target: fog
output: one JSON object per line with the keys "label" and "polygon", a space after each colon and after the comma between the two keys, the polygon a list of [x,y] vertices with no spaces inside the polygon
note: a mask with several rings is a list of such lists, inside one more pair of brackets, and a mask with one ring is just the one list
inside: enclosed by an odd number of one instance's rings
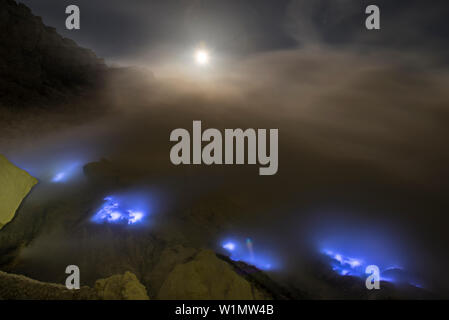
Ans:
{"label": "fog", "polygon": [[[123,189],[146,187],[158,198],[157,215],[138,234],[157,233],[164,239],[173,238],[171,223],[183,232],[176,240],[198,247],[205,246],[221,251],[222,242],[228,239],[252,239],[255,253],[272,260],[274,276],[293,278],[299,283],[306,282],[304,266],[313,254],[330,247],[386,267],[398,265],[424,279],[430,290],[448,290],[449,281],[445,271],[449,266],[447,224],[447,186],[449,153],[447,149],[449,92],[445,89],[449,75],[445,69],[433,68],[423,57],[395,51],[380,51],[375,54],[360,53],[350,50],[313,46],[300,49],[277,51],[238,57],[215,56],[210,67],[201,69],[190,62],[187,53],[174,62],[171,49],[156,62],[143,57],[125,62],[138,67],[112,73],[104,90],[93,100],[77,102],[51,114],[38,112],[31,117],[19,117],[11,124],[2,128],[0,150],[17,165],[27,170],[41,181],[19,214],[32,214],[36,202],[51,201],[61,194],[83,193],[83,164],[107,158],[125,179]],[[211,166],[173,166],[170,161],[170,132],[177,128],[192,129],[192,120],[201,120],[204,128],[250,128],[279,129],[279,172],[274,176],[258,176],[258,165]],[[23,258],[32,257],[34,262],[51,260],[48,245],[66,247],[61,230],[48,230],[37,237],[23,253]],[[73,176],[55,187],[50,179],[75,164]],[[185,212],[190,212],[188,222],[184,222]],[[101,112],[91,112],[97,105]],[[97,206],[102,198],[94,200]]]}

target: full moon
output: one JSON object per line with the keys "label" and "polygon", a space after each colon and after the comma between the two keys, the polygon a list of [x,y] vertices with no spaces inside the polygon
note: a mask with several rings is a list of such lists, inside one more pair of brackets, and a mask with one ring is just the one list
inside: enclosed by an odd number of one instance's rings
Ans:
{"label": "full moon", "polygon": [[198,65],[204,66],[209,64],[210,57],[208,51],[202,49],[195,51],[195,60]]}

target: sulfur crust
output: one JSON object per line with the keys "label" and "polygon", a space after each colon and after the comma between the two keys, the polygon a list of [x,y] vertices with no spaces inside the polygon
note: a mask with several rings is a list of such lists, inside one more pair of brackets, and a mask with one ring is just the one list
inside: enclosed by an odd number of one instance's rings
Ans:
{"label": "sulfur crust", "polygon": [[14,218],[17,210],[24,199],[29,193],[34,186],[38,183],[37,179],[33,177],[25,171],[15,166],[5,157],[0,154],[0,229],[1,229]]}

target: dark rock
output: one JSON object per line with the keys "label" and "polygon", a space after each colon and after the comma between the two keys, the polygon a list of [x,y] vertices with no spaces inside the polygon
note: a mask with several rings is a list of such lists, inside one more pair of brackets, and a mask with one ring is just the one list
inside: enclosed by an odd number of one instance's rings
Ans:
{"label": "dark rock", "polygon": [[104,61],[98,58],[91,50],[79,47],[74,41],[64,38],[57,33],[55,28],[45,26],[40,17],[34,16],[29,8],[12,0],[0,0],[0,58],[0,106],[13,107],[27,105],[36,105],[67,100],[70,94],[75,94],[87,87],[91,87],[97,84],[106,68]]}
{"label": "dark rock", "polygon": [[68,290],[65,286],[57,284],[37,281],[24,276],[7,273],[0,271],[0,299],[9,300],[90,300],[99,299],[94,289],[87,287],[83,287],[78,290]]}
{"label": "dark rock", "polygon": [[256,288],[261,292],[265,292],[265,295],[269,296],[275,300],[300,300],[309,298],[306,293],[301,291],[296,288],[291,287],[287,288],[273,280],[265,273],[257,268],[253,266],[249,265],[244,262],[240,261],[233,261],[228,257],[223,255],[217,254],[217,257],[231,265],[236,273],[243,277]]}
{"label": "dark rock", "polygon": [[83,167],[83,171],[85,175],[89,180],[91,182],[97,184],[112,185],[116,185],[119,183],[120,175],[118,168],[110,161],[104,158],[97,162],[92,162],[87,164]]}
{"label": "dark rock", "polygon": [[104,279],[97,280],[95,284],[95,289],[99,297],[104,300],[149,300],[146,289],[139,281],[136,276],[132,273],[127,271],[122,275],[114,275],[108,278]]}
{"label": "dark rock", "polygon": [[146,292],[146,288],[142,285],[134,274],[130,272],[126,272],[122,275],[118,274],[105,279],[96,280],[95,289],[84,285],[78,290],[68,290],[65,286],[58,284],[38,281],[21,275],[7,273],[0,271],[0,300],[4,299],[11,300],[112,300],[149,300],[148,296]]}
{"label": "dark rock", "polygon": [[226,262],[218,258],[214,252],[209,250],[202,250],[191,260],[185,263],[177,265],[167,276],[158,293],[158,299],[169,300],[220,300],[224,299],[229,300],[260,300],[271,299],[271,296],[260,290],[240,275]]}

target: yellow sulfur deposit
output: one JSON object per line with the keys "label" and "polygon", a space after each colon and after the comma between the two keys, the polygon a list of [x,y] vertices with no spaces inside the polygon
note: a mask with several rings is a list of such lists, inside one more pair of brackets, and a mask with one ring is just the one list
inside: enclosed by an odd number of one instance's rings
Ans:
{"label": "yellow sulfur deposit", "polygon": [[34,186],[38,183],[37,179],[33,177],[25,171],[17,167],[10,162],[2,155],[0,155],[0,229],[12,220],[16,212],[23,200]]}

